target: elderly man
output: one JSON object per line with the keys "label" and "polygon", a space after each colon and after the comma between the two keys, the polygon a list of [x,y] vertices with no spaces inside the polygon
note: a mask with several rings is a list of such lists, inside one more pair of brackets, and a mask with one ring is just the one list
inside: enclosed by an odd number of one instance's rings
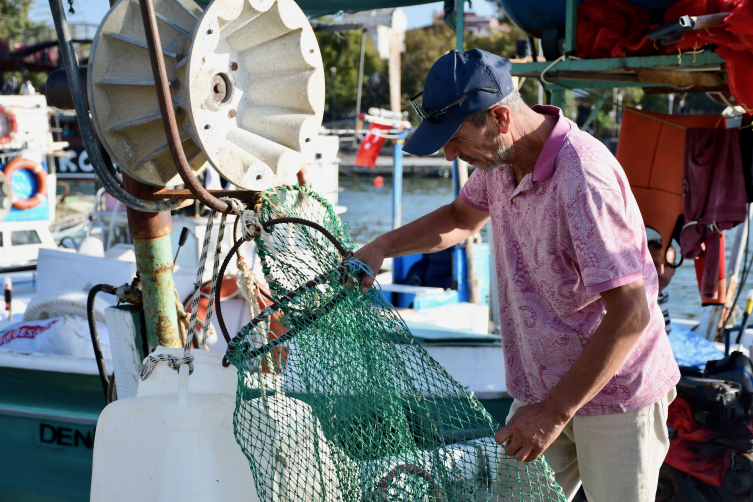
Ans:
{"label": "elderly man", "polygon": [[[509,61],[477,49],[464,52],[452,51],[436,61],[426,78],[421,105],[411,100],[423,121],[403,149],[411,154],[430,155],[443,147],[447,160],[462,159],[477,167],[457,199],[414,222],[381,236],[355,253],[357,257],[377,271],[386,257],[441,251],[475,234],[491,218],[494,235],[500,318],[507,390],[515,399],[505,425],[495,437],[516,460],[528,463],[543,454],[570,500],[582,483],[589,501],[654,501],[660,467],[669,447],[665,417],[680,375],[664,330],[662,314],[657,304],[657,274],[649,253],[641,216],[622,168],[606,148],[551,106],[527,107],[512,84]],[[362,285],[369,288],[372,279],[363,279]]]}

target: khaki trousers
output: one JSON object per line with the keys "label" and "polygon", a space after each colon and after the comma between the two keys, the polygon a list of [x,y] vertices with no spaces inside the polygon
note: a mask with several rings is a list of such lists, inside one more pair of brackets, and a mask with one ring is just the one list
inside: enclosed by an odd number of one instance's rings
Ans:
{"label": "khaki trousers", "polygon": [[[588,502],[654,502],[660,468],[669,449],[669,442],[667,426],[667,408],[677,394],[674,388],[656,404],[632,412],[610,415],[576,415],[544,453],[544,458],[555,473],[555,479],[562,488],[568,500],[572,500],[582,483]],[[524,403],[515,399],[507,418],[507,423]]]}

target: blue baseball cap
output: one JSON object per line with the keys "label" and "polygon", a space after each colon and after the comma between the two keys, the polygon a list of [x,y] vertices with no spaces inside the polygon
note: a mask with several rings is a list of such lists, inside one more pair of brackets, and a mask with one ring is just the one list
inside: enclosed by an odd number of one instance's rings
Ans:
{"label": "blue baseball cap", "polygon": [[[416,155],[430,155],[440,150],[453,136],[469,114],[487,109],[500,101],[512,92],[514,87],[510,73],[511,65],[509,60],[479,49],[474,49],[463,52],[452,50],[437,60],[430,70],[426,78],[423,91],[409,100],[423,121],[403,147],[403,151]],[[414,100],[423,95],[421,106]]]}

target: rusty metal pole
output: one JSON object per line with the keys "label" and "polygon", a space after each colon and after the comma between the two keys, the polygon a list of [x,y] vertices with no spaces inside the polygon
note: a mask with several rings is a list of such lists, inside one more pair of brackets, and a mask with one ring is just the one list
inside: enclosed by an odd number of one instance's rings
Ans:
{"label": "rusty metal pole", "polygon": [[[127,208],[127,213],[130,232],[134,242],[137,269],[141,278],[143,303],[146,325],[146,333],[149,344],[153,349],[159,345],[172,348],[181,347],[179,334],[172,273],[173,265],[170,237],[173,229],[170,212],[148,213]],[[124,188],[134,196],[144,199],[159,189],[137,181],[123,173]]]}

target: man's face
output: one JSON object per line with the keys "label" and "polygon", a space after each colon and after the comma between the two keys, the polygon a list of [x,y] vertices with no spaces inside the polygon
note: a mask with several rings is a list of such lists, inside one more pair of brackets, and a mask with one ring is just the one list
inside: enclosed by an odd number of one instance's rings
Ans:
{"label": "man's face", "polygon": [[449,161],[459,158],[484,172],[490,172],[501,165],[512,163],[514,158],[514,149],[510,140],[501,132],[496,120],[497,116],[490,111],[489,119],[483,127],[476,127],[467,121],[463,123],[456,133],[444,147],[445,158]]}
{"label": "man's face", "polygon": [[[658,275],[659,285],[659,290],[662,291],[668,286],[674,274],[675,269],[666,265],[664,254],[661,248],[650,247],[649,250]],[[667,251],[667,258],[674,262],[674,257],[675,253],[673,248],[670,247]]]}

